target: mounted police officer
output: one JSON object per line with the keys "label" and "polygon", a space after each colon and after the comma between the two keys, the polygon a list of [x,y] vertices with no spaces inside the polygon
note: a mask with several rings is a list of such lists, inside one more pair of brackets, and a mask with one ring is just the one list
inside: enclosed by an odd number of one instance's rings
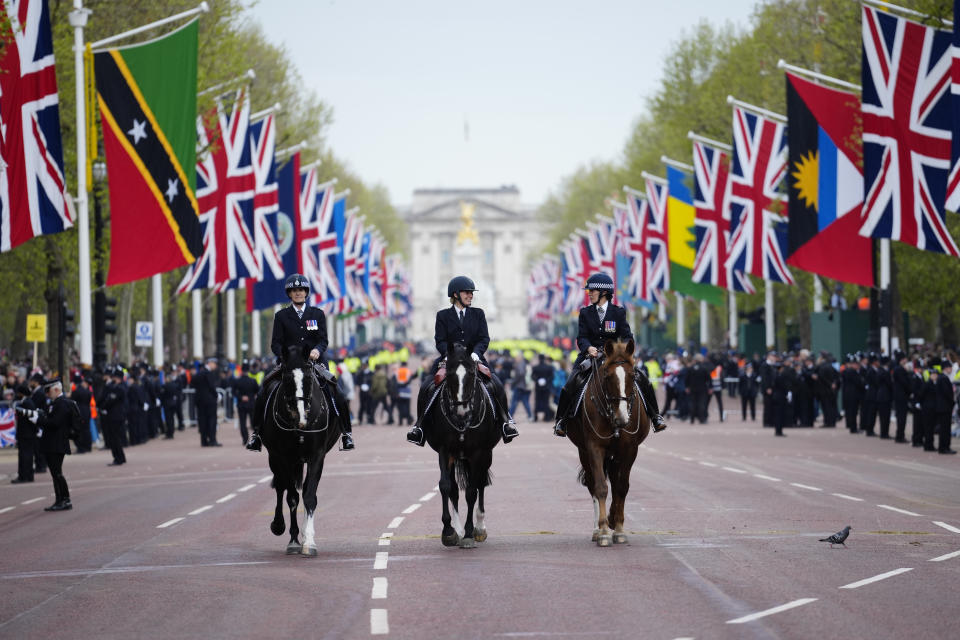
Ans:
{"label": "mounted police officer", "polygon": [[[284,357],[289,346],[301,346],[313,363],[319,379],[324,382],[336,405],[336,410],[341,418],[342,430],[341,445],[343,450],[351,450],[355,447],[352,437],[349,403],[336,384],[336,378],[321,364],[328,345],[326,318],[323,311],[306,303],[309,292],[309,282],[303,274],[293,274],[285,280],[285,290],[292,304],[279,310],[275,315],[270,349],[279,358]],[[259,430],[265,406],[267,391],[280,376],[281,369],[279,363],[264,379],[257,397],[253,418],[251,422],[252,432],[245,448],[254,451],[260,451],[262,445],[259,434]]]}
{"label": "mounted police officer", "polygon": [[[561,391],[556,413],[555,436],[566,437],[564,422],[570,415],[571,410],[576,408],[576,401],[586,380],[590,365],[588,358],[594,358],[601,352],[606,341],[612,339],[632,339],[631,330],[626,318],[626,309],[611,303],[615,286],[611,277],[603,273],[596,273],[589,278],[584,289],[588,291],[591,305],[580,309],[577,342],[580,352],[574,364],[572,373]],[[654,389],[641,368],[637,365],[635,376],[654,430],[658,433],[667,427],[660,413]]]}
{"label": "mounted police officer", "polygon": [[[450,344],[461,342],[471,353],[472,359],[489,370],[489,366],[485,359],[485,353],[490,340],[485,315],[482,309],[471,306],[476,287],[471,279],[463,275],[455,277],[448,282],[447,293],[451,306],[437,312],[435,326],[435,343],[440,355],[434,362],[431,372],[436,373],[445,357]],[[519,434],[512,419],[507,410],[507,401],[505,391],[501,382],[494,373],[490,370],[488,387],[503,420],[502,431],[503,442],[508,443]],[[419,424],[421,415],[407,435],[407,440],[419,446],[424,446],[424,434]],[[421,387],[421,395],[432,392],[436,385],[428,384]]]}

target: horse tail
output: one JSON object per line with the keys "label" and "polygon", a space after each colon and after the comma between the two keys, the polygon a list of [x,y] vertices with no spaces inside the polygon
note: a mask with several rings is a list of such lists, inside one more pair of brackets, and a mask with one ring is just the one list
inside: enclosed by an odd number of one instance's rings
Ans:
{"label": "horse tail", "polygon": [[585,469],[581,466],[578,471],[577,477],[578,483],[584,486],[588,486],[587,475]]}
{"label": "horse tail", "polygon": [[[581,466],[578,471],[577,479],[580,484],[590,489],[591,480],[588,477],[587,471]],[[609,478],[610,466],[613,461],[612,457],[605,457],[603,463],[603,472],[605,478]]]}
{"label": "horse tail", "polygon": [[[454,472],[457,484],[460,489],[465,491],[469,484],[469,471],[465,459],[456,459],[454,467]],[[479,479],[478,487],[486,487],[492,485],[492,473],[488,467]]]}

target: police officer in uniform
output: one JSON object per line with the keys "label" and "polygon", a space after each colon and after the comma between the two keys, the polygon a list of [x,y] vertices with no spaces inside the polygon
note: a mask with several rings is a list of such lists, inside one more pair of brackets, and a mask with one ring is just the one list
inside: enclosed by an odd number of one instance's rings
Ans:
{"label": "police officer in uniform", "polygon": [[117,366],[110,371],[110,379],[101,392],[100,397],[96,399],[104,437],[105,445],[111,449],[113,460],[108,466],[118,466],[125,463],[126,459],[123,447],[123,436],[127,411],[126,402],[126,391],[123,384],[124,371]]}
{"label": "police officer in uniform", "polygon": [[44,384],[46,396],[50,401],[47,411],[38,412],[37,425],[43,430],[40,439],[40,450],[44,453],[52,478],[55,491],[55,503],[44,510],[48,511],[72,510],[68,485],[62,471],[64,456],[70,454],[69,435],[74,421],[79,419],[79,411],[75,403],[67,398],[63,393],[62,382],[58,377]]}
{"label": "police officer in uniform", "polygon": [[[603,273],[596,273],[589,278],[584,288],[588,291],[591,305],[580,309],[577,342],[580,352],[574,364],[571,374],[560,393],[556,415],[555,436],[566,437],[564,425],[586,380],[589,367],[582,366],[587,359],[596,357],[607,339],[631,339],[632,335],[626,316],[626,309],[612,303],[614,284],[611,277]],[[643,397],[654,431],[661,431],[667,427],[660,413],[655,393],[651,383],[641,368],[637,365],[635,378]]]}
{"label": "police officer in uniform", "polygon": [[[292,304],[283,308],[275,314],[271,344],[271,350],[278,359],[286,357],[286,349],[290,346],[302,346],[313,363],[320,380],[325,381],[327,389],[336,404],[336,410],[340,417],[342,426],[341,446],[342,450],[353,450],[355,446],[352,437],[349,403],[337,385],[335,376],[321,364],[328,345],[326,319],[322,309],[309,306],[306,302],[309,291],[309,282],[303,274],[293,274],[285,280],[285,291]],[[259,434],[260,422],[266,402],[266,392],[281,375],[281,368],[279,364],[264,378],[257,396],[251,426],[252,432],[246,446],[250,451],[261,451],[262,445]]]}
{"label": "police officer in uniform", "polygon": [[906,443],[905,432],[908,415],[908,410],[912,397],[912,376],[907,367],[908,361],[907,355],[901,351],[896,351],[895,356],[897,363],[892,370],[893,392],[893,403],[896,419],[895,443]]}
{"label": "police officer in uniform", "polygon": [[249,371],[250,367],[249,362],[245,360],[242,366],[242,375],[234,382],[235,393],[237,400],[238,423],[242,438],[244,443],[248,441],[248,436],[247,423],[253,411],[256,397],[259,391],[259,386],[256,380]]}
{"label": "police officer in uniform", "polygon": [[[449,280],[447,294],[452,306],[437,311],[435,325],[435,345],[440,354],[433,363],[432,372],[436,372],[444,359],[450,344],[461,342],[470,352],[473,360],[489,368],[485,358],[485,353],[490,340],[485,315],[482,309],[472,306],[473,295],[476,290],[474,283],[470,278],[461,275]],[[502,440],[506,444],[519,435],[514,422],[507,409],[506,394],[502,383],[491,369],[487,385],[502,421]],[[419,416],[417,421],[407,434],[407,441],[424,447],[425,435],[418,423],[424,416]],[[421,387],[420,393],[421,397],[431,395],[435,387],[432,383]]]}
{"label": "police officer in uniform", "polygon": [[854,434],[858,433],[858,413],[863,391],[863,380],[859,370],[859,362],[854,355],[850,354],[846,357],[846,365],[841,373],[844,414],[846,425],[850,433]]}
{"label": "police officer in uniform", "polygon": [[18,453],[18,476],[11,481],[12,484],[34,482],[34,464],[38,443],[38,432],[37,425],[27,417],[33,411],[37,409],[33,401],[28,386],[20,383],[15,390],[19,401],[14,405],[16,409],[16,434]]}

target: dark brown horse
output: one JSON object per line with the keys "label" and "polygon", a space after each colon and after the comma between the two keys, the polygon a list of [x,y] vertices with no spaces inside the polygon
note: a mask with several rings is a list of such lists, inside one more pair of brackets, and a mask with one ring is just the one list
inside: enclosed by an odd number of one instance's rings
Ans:
{"label": "dark brown horse", "polygon": [[[604,346],[603,357],[595,360],[587,382],[580,406],[573,417],[567,420],[567,436],[578,448],[581,465],[579,479],[588,489],[593,499],[595,516],[593,539],[600,546],[610,546],[611,542],[619,544],[628,542],[623,529],[624,505],[629,486],[630,474],[639,446],[648,435],[650,427],[648,415],[635,380],[633,354],[635,345],[632,339],[627,342],[607,341]],[[608,493],[608,479],[613,493],[608,516],[606,501]]]}

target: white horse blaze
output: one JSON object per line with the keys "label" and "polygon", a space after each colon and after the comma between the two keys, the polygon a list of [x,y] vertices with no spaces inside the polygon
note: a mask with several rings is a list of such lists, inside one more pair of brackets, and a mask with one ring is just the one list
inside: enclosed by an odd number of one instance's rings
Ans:
{"label": "white horse blaze", "polygon": [[297,397],[297,406],[299,417],[299,424],[301,427],[305,427],[307,423],[307,416],[304,401],[302,400],[303,394],[303,371],[300,369],[294,369],[293,374],[295,385],[295,390]]}
{"label": "white horse blaze", "polygon": [[[619,394],[621,398],[626,398],[626,377],[625,370],[623,366],[616,367],[616,374],[619,385]],[[622,399],[617,401],[618,415],[625,424],[629,419],[629,406],[628,401]]]}
{"label": "white horse blaze", "polygon": [[463,396],[465,389],[465,384],[464,384],[466,372],[464,365],[460,364],[457,368],[455,372],[457,380],[458,387],[457,392],[457,396],[458,402],[463,403]]}

